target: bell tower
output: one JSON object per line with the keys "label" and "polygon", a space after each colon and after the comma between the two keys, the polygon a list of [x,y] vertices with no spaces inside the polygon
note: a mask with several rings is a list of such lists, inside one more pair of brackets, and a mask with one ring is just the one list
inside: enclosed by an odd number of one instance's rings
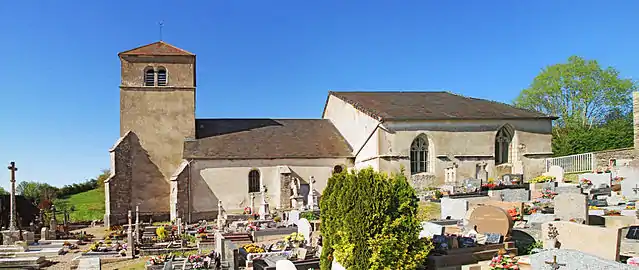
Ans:
{"label": "bell tower", "polygon": [[[168,183],[171,176],[182,161],[184,139],[195,137],[195,118],[196,58],[194,54],[161,41],[118,53],[121,63],[120,106],[120,137],[132,131],[139,139],[141,147],[147,152],[149,161],[156,166],[164,181]],[[140,168],[139,173],[144,174],[153,168]],[[152,176],[157,178],[160,174],[156,173]],[[168,199],[166,199],[166,207],[168,212]]]}

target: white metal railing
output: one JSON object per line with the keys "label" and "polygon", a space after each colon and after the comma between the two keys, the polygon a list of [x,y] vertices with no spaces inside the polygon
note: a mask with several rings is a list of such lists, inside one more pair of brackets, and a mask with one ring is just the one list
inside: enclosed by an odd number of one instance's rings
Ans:
{"label": "white metal railing", "polygon": [[595,168],[595,162],[596,162],[594,153],[582,153],[584,154],[579,154],[560,157],[550,158],[546,158],[546,173],[551,166],[558,166],[564,169],[564,173],[592,172]]}

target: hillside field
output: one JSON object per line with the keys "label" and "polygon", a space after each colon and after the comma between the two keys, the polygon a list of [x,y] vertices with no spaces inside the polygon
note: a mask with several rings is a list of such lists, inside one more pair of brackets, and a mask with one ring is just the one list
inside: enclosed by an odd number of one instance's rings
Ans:
{"label": "hillside field", "polygon": [[[104,189],[95,189],[72,195],[67,198],[57,199],[53,202],[59,210],[73,206],[74,206],[76,210],[70,213],[70,219],[74,222],[84,221],[103,220],[105,212]],[[62,214],[57,215],[62,219]]]}

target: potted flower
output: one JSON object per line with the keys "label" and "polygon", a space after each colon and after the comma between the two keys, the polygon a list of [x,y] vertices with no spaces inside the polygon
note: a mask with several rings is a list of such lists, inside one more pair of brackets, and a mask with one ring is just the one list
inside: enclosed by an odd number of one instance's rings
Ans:
{"label": "potted flower", "polygon": [[499,250],[499,251],[495,257],[493,257],[489,265],[489,266],[491,270],[510,269],[518,270],[519,268],[518,263],[517,265],[518,259],[515,255],[516,254],[506,254],[506,252],[503,248]]}
{"label": "potted flower", "polygon": [[592,181],[584,178],[580,180],[580,185],[582,188],[586,188],[592,186]]}
{"label": "potted flower", "polygon": [[294,232],[284,238],[285,241],[289,243],[289,246],[293,248],[296,247],[301,247],[303,246],[305,242],[305,238],[304,235],[300,234],[301,233]]}
{"label": "potted flower", "polygon": [[557,244],[557,240],[556,237],[558,236],[558,232],[556,227],[552,224],[548,224],[548,233],[547,237],[544,241],[544,247],[553,249],[556,248]]}

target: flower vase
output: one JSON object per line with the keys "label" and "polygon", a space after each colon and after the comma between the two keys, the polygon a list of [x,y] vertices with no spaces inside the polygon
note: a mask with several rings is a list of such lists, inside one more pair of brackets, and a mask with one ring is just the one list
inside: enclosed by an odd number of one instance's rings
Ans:
{"label": "flower vase", "polygon": [[545,239],[543,243],[543,245],[544,249],[554,249],[556,248],[557,240],[558,239],[554,238],[552,239]]}

